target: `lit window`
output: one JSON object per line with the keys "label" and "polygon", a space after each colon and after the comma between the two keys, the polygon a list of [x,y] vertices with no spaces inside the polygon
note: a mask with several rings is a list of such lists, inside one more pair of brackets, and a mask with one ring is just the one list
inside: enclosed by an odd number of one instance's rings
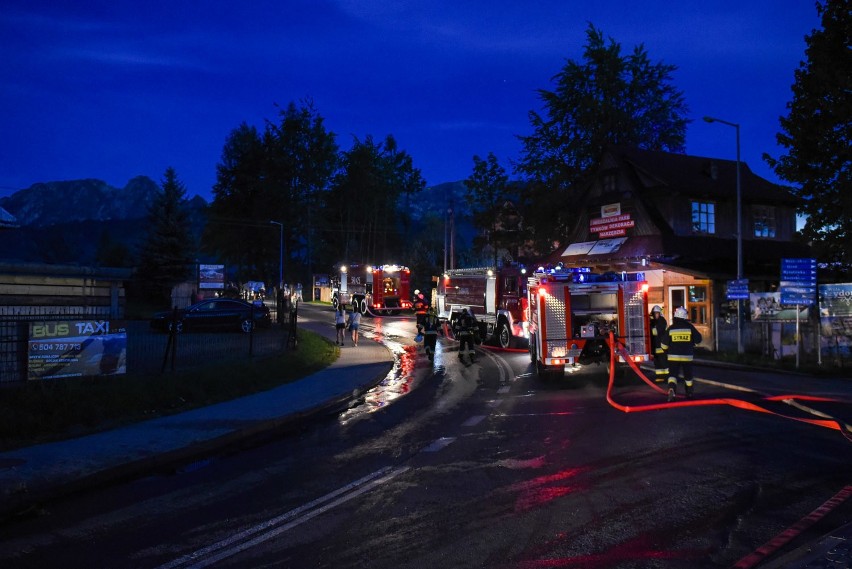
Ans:
{"label": "lit window", "polygon": [[776,235],[775,208],[771,206],[755,206],[752,208],[753,214],[754,232],[754,236],[758,238],[774,238]]}
{"label": "lit window", "polygon": [[692,201],[692,229],[694,233],[715,234],[715,206],[713,203]]}

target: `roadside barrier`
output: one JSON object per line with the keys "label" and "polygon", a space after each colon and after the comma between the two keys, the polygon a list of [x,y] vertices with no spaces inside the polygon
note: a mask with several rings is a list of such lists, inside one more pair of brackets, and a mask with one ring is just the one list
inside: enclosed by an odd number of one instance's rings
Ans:
{"label": "roadside barrier", "polygon": [[851,402],[833,398],[795,394],[771,396],[759,394],[764,402],[783,402],[811,415],[822,418],[800,417],[779,413],[752,402],[731,398],[695,399],[636,406],[623,405],[615,401],[612,396],[615,374],[616,354],[622,357],[641,380],[662,395],[668,392],[648,378],[631,358],[623,344],[615,341],[614,336],[611,332],[607,342],[610,348],[610,371],[606,395],[608,403],[615,408],[626,413],[652,411],[664,409],[718,405],[727,405],[744,410],[758,412],[839,431],[848,441],[852,443],[852,426],[826,414],[801,404],[800,401],[835,403],[849,404]]}

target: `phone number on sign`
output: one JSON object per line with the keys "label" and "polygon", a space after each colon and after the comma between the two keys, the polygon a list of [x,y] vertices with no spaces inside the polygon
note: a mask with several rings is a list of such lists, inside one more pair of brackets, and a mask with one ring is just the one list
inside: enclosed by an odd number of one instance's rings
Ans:
{"label": "phone number on sign", "polygon": [[80,343],[31,343],[31,351],[48,351],[52,352],[56,351],[65,352],[79,352],[83,349]]}

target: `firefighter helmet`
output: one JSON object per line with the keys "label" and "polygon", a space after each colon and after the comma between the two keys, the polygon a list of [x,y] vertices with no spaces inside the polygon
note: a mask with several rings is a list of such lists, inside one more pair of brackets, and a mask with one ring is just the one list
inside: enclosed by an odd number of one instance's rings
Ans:
{"label": "firefighter helmet", "polygon": [[685,308],[683,307],[678,307],[675,309],[674,316],[675,318],[686,319],[688,319],[688,314]]}
{"label": "firefighter helmet", "polygon": [[658,305],[654,305],[651,311],[653,313],[662,313],[662,310],[660,306]]}

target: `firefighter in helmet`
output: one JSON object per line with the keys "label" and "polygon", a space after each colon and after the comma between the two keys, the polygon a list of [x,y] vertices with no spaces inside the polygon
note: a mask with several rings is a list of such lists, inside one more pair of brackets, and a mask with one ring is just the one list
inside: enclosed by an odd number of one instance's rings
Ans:
{"label": "firefighter in helmet", "polygon": [[651,342],[653,353],[653,359],[655,370],[655,382],[660,383],[666,382],[669,374],[667,356],[662,346],[662,341],[664,338],[668,324],[662,313],[662,309],[658,304],[652,307],[650,318]]}
{"label": "firefighter in helmet", "polygon": [[433,361],[437,340],[437,336],[439,332],[443,334],[440,328],[440,322],[434,308],[430,308],[427,312],[424,322],[424,344],[425,350],[430,361]]}
{"label": "firefighter in helmet", "polygon": [[415,293],[415,298],[413,304],[414,312],[415,310],[417,333],[420,334],[423,332],[424,323],[429,306],[429,304],[424,295],[421,291],[417,290]]}
{"label": "firefighter in helmet", "polygon": [[459,341],[459,350],[458,357],[463,360],[465,354],[469,354],[471,363],[475,362],[474,337],[476,322],[473,317],[469,312],[467,308],[464,308],[460,316],[454,321],[454,333]]}
{"label": "firefighter in helmet", "polygon": [[675,400],[679,375],[682,369],[686,398],[693,398],[693,362],[695,346],[702,341],[702,336],[688,320],[688,313],[684,307],[677,307],[674,312],[672,324],[667,329],[661,346],[667,353],[669,367],[668,390],[668,402]]}

